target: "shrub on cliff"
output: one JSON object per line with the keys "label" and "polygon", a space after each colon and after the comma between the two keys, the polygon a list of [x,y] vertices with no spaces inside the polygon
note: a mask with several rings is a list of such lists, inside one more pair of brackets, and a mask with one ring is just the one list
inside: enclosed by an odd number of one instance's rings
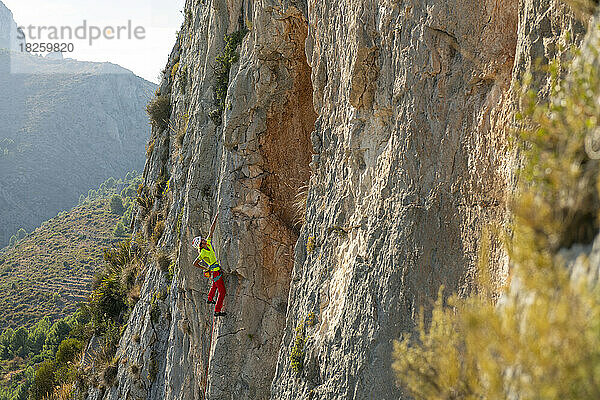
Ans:
{"label": "shrub on cliff", "polygon": [[225,110],[225,101],[227,94],[231,66],[239,60],[239,56],[237,48],[249,30],[243,29],[229,35],[225,35],[224,39],[225,45],[221,53],[216,58],[213,68],[215,76],[214,99],[217,110],[210,115],[216,125],[220,125],[221,112]]}
{"label": "shrub on cliff", "polygon": [[[559,80],[562,73],[555,62],[549,69],[555,83],[551,100],[541,105],[533,92],[528,93],[519,117],[525,125],[520,140],[526,165],[519,177],[519,190],[514,203],[514,222],[507,250],[512,262],[511,287],[502,289],[499,304],[494,304],[485,293],[494,292],[483,279],[480,292],[465,299],[452,296],[445,302],[441,293],[433,310],[430,323],[426,324],[422,316],[415,337],[405,336],[395,344],[394,367],[400,382],[415,399],[591,399],[600,398],[600,287],[584,275],[571,275],[559,253],[560,249],[576,243],[589,243],[598,232],[598,195],[600,168],[598,163],[600,106],[597,100],[600,95],[600,28],[593,27],[590,39],[572,63],[565,79]],[[485,250],[494,236],[483,237],[480,259],[486,259]],[[486,264],[481,263],[482,276],[486,275]],[[509,235],[499,235],[498,240]]]}
{"label": "shrub on cliff", "polygon": [[147,114],[149,115],[152,126],[160,131],[164,130],[167,127],[171,112],[170,97],[166,95],[159,95],[152,99],[148,104],[146,108]]}

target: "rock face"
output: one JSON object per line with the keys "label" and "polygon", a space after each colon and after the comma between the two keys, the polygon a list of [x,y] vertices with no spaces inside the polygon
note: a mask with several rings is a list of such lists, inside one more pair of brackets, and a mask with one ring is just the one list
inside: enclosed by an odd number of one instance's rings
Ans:
{"label": "rock face", "polygon": [[[285,1],[210,0],[186,3],[186,18],[159,90],[171,98],[171,129],[153,129],[154,150],[146,162],[145,179],[148,186],[168,177],[171,197],[156,201],[155,210],[164,209],[167,229],[158,245],[175,255],[175,274],[171,283],[158,268],[149,269],[141,296],[122,338],[117,385],[92,393],[91,399],[397,399],[403,396],[390,371],[392,341],[413,328],[417,311],[430,306],[441,285],[465,295],[473,288],[479,236],[484,226],[507,223],[507,203],[516,164],[509,140],[515,96],[512,80],[532,70],[538,56],[552,57],[562,31],[582,32],[565,5],[552,1],[400,1],[379,0]],[[214,242],[225,274],[227,317],[214,320],[205,300],[209,284],[191,264],[196,255],[189,242],[195,235],[206,233],[215,212],[220,211]],[[220,115],[214,108],[215,66],[224,45],[223,36],[248,28],[239,50],[239,61],[232,66],[224,112]],[[492,250],[493,275],[501,282],[506,274],[506,258],[500,249]],[[139,230],[144,219],[141,212],[136,223]]]}
{"label": "rock face", "polygon": [[14,21],[12,12],[0,1],[0,49],[19,51],[21,43],[25,43],[24,36],[20,36],[15,21]]}
{"label": "rock face", "polygon": [[[130,71],[110,63],[96,63],[44,58],[0,49],[0,174],[0,247],[4,247],[20,227],[30,231],[62,210],[70,208],[77,203],[79,196],[98,186],[110,176],[122,176],[134,169],[139,171],[143,168],[144,148],[149,135],[148,120],[144,107],[157,86],[136,76]],[[0,2],[0,19],[8,15]],[[6,26],[2,20],[0,27]]]}

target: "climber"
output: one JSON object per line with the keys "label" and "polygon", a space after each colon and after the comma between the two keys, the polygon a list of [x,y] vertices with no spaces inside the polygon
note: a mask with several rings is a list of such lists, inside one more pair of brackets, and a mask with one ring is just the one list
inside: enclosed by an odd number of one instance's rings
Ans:
{"label": "climber", "polygon": [[223,280],[223,275],[219,264],[217,261],[211,242],[219,213],[217,212],[211,226],[209,234],[205,239],[201,236],[194,238],[192,243],[193,247],[197,248],[199,252],[199,256],[195,260],[193,265],[198,268],[205,270],[205,276],[210,277],[212,272],[212,285],[208,295],[207,304],[215,304],[214,297],[216,291],[218,290],[218,297],[216,302],[214,315],[218,317],[227,315],[222,310],[224,298],[226,294],[225,286]]}

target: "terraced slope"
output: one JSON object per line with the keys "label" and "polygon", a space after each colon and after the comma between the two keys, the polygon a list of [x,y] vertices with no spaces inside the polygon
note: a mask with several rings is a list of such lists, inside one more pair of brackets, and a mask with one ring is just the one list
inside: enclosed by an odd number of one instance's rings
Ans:
{"label": "terraced slope", "polygon": [[115,236],[114,231],[116,225],[123,217],[110,211],[110,198],[128,186],[131,194],[136,182],[122,182],[109,189],[105,185],[81,204],[69,211],[61,213],[12,246],[0,251],[0,330],[7,327],[30,326],[45,316],[50,316],[52,320],[66,316],[75,311],[78,303],[86,298],[90,292],[92,279],[96,270],[103,264],[103,250],[122,238]]}

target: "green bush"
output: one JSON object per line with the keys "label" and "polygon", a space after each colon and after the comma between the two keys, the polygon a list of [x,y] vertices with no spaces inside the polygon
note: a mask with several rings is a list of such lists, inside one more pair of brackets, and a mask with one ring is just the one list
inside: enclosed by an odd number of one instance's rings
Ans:
{"label": "green bush", "polygon": [[47,336],[50,330],[51,326],[49,317],[44,317],[39,321],[29,330],[28,341],[30,349],[32,353],[37,354],[41,352]]}
{"label": "green bush", "polygon": [[71,328],[69,324],[64,320],[62,319],[55,322],[51,327],[48,333],[43,347],[43,351],[47,356],[51,356],[55,354],[61,342],[69,335]]}
{"label": "green bush", "polygon": [[67,384],[73,382],[75,379],[77,371],[77,367],[74,362],[83,349],[83,342],[73,338],[69,338],[62,341],[55,356],[55,363],[56,367],[55,374],[55,380],[60,384]]}
{"label": "green bush", "polygon": [[164,130],[167,127],[171,112],[170,97],[165,95],[157,96],[149,102],[146,108],[147,113],[154,128],[158,129],[160,131]]}
{"label": "green bush", "polygon": [[16,330],[15,330],[11,339],[9,350],[12,355],[20,357],[26,357],[29,352],[28,339],[29,334],[27,329],[24,327],[20,327]]}
{"label": "green bush", "polygon": [[55,357],[56,362],[60,364],[66,364],[73,361],[77,355],[81,352],[83,347],[83,342],[73,338],[69,338],[62,341],[57,350]]}
{"label": "green bush", "polygon": [[131,240],[125,240],[104,251],[104,258],[106,265],[105,269],[97,275],[93,284],[93,290],[89,304],[88,311],[95,326],[99,329],[107,323],[121,324],[125,318],[125,313],[128,308],[127,296],[130,289],[126,283],[130,281],[123,276],[129,273],[129,268],[134,262],[135,255],[131,248]]}
{"label": "green bush", "polygon": [[108,265],[107,272],[119,274],[122,269],[133,260],[134,255],[131,249],[131,241],[129,239],[118,243],[112,247],[104,250],[103,255],[104,260]]}
{"label": "green bush", "polygon": [[122,318],[122,313],[127,307],[121,287],[119,276],[115,274],[106,274],[102,277],[98,286],[94,291],[92,295],[92,306],[94,310],[94,316],[97,323],[99,324],[107,318],[114,321],[120,321]]}
{"label": "green bush", "polygon": [[38,367],[35,374],[35,378],[30,390],[30,400],[42,400],[51,393],[52,393],[57,383],[54,372],[55,372],[56,366],[52,360],[47,360]]}

